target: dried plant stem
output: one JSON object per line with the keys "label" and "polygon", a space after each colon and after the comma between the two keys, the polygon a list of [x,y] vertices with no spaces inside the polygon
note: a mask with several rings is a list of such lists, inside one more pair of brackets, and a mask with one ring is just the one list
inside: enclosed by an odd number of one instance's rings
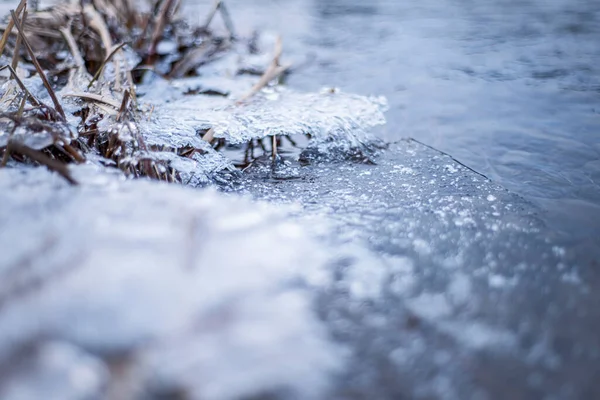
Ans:
{"label": "dried plant stem", "polygon": [[159,42],[163,35],[164,29],[167,23],[169,22],[170,16],[176,7],[179,0],[163,0],[156,21],[157,21],[152,35],[150,46],[148,50],[148,57],[150,62],[156,55],[156,50]]}
{"label": "dried plant stem", "polygon": [[208,26],[210,25],[218,11],[220,12],[231,39],[235,37],[235,31],[234,27],[233,22],[224,1],[222,0],[216,0],[209,14],[208,13],[207,19],[204,25],[204,29],[208,31]]}
{"label": "dried plant stem", "polygon": [[[12,66],[12,67],[16,72],[18,65],[20,56],[19,55],[20,50],[22,41],[22,39],[20,35],[18,35],[17,38],[13,55]],[[27,15],[27,11],[25,7],[21,21],[21,24],[25,24],[26,19]]]}
{"label": "dried plant stem", "polygon": [[[0,40],[0,53],[1,55],[4,50],[5,46],[14,26],[14,24],[13,19],[9,20],[3,35],[1,39]],[[12,12],[16,12],[17,15],[20,15],[23,10],[26,6],[27,2],[27,0],[21,0],[15,11],[10,11]]]}
{"label": "dried plant stem", "polygon": [[71,32],[70,22],[69,25],[70,26],[61,28],[60,31],[65,39],[73,57],[76,65],[79,70],[85,68],[85,62],[83,58],[75,40]]}
{"label": "dried plant stem", "polygon": [[[84,157],[73,147],[69,144],[67,143],[63,143],[62,146],[67,153],[77,162],[80,163],[85,162],[85,157]],[[55,144],[55,146],[60,146],[57,144]]]}
{"label": "dried plant stem", "polygon": [[202,139],[207,142],[209,143],[213,141],[215,132],[214,128],[210,128],[203,136]]}
{"label": "dried plant stem", "polygon": [[[113,48],[111,36],[108,28],[101,14],[91,5],[85,5],[84,10],[85,14],[88,15],[90,27],[98,32],[101,38],[105,52],[105,59],[110,59],[113,55]],[[121,85],[120,78],[120,60],[116,59],[115,62],[115,89],[120,90]],[[121,47],[117,47],[114,51],[116,53]]]}
{"label": "dried plant stem", "polygon": [[118,113],[116,119],[118,122],[122,122],[122,120],[127,110],[129,104],[130,94],[129,90],[126,90],[124,93],[120,108]]}
{"label": "dried plant stem", "polygon": [[102,103],[109,105],[113,107],[117,110],[121,107],[121,103],[111,98],[104,96],[92,93],[78,92],[74,92],[72,93],[64,94],[63,97],[77,97],[81,98],[85,100],[97,102]]}
{"label": "dried plant stem", "polygon": [[[107,63],[111,61],[111,60],[114,56],[121,48],[125,46],[125,43],[120,43],[122,44],[115,45],[111,50],[104,60],[92,79],[88,85],[87,89],[90,89],[95,81],[99,78]],[[129,75],[132,72],[128,71]]]}
{"label": "dried plant stem", "polygon": [[238,106],[256,94],[261,90],[268,85],[268,83],[274,79],[286,70],[292,65],[290,64],[283,66],[280,65],[280,59],[282,52],[283,47],[281,37],[278,37],[276,43],[275,48],[275,52],[274,57],[271,63],[260,79],[248,93],[240,98],[236,103]]}
{"label": "dried plant stem", "polygon": [[66,116],[62,107],[55,93],[46,77],[44,72],[35,55],[34,52],[25,35],[22,27],[14,11],[11,11],[12,19],[14,24],[22,38],[23,42],[36,69],[41,79],[53,102],[55,109],[61,117],[63,121],[66,121]]}
{"label": "dried plant stem", "polygon": [[0,67],[0,71],[1,71],[8,68],[11,73],[11,74],[25,95],[25,97],[29,99],[33,106],[38,107],[42,106],[42,103],[32,94],[29,91],[18,76],[15,70],[9,65],[4,65],[6,66]]}
{"label": "dried plant stem", "polygon": [[12,141],[8,145],[7,150],[13,153],[17,153],[26,156],[39,163],[58,173],[66,179],[70,184],[77,185],[78,183],[71,175],[66,164],[64,164],[56,160],[50,158],[40,151],[31,148],[23,144]]}
{"label": "dried plant stem", "polygon": [[272,137],[272,159],[275,160],[277,156],[278,152],[277,145],[277,137],[278,136],[274,135]]}

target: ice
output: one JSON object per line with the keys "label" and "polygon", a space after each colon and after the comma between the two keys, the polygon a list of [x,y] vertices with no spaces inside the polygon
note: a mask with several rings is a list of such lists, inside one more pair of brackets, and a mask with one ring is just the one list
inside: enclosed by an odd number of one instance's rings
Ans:
{"label": "ice", "polygon": [[[128,387],[136,388],[125,398],[146,398],[151,395],[180,392],[194,399],[232,399],[276,391],[308,398],[318,396],[327,386],[329,374],[337,369],[341,360],[338,348],[330,343],[324,328],[312,311],[310,287],[329,282],[324,267],[334,260],[327,249],[306,234],[306,230],[288,219],[289,211],[240,198],[228,198],[211,190],[200,191],[146,181],[123,180],[122,175],[90,164],[71,169],[81,186],[69,187],[61,178],[41,168],[20,167],[0,170],[0,227],[3,256],[0,265],[0,371],[4,371],[27,347],[42,348],[40,355],[31,356],[40,373],[16,369],[8,380],[0,379],[0,389],[7,393],[41,393],[49,386],[46,376],[62,376],[60,398],[87,398],[84,394],[68,396],[80,386],[94,394],[104,377],[102,370],[109,367],[108,360],[123,357],[131,361]],[[47,341],[70,344],[51,347],[45,350]],[[92,352],[97,359],[83,354]]]}
{"label": "ice", "polygon": [[283,88],[273,88],[264,91],[248,104],[232,109],[228,119],[215,122],[216,137],[222,137],[233,143],[242,143],[255,138],[260,138],[270,135],[286,135],[309,134],[318,141],[331,140],[339,140],[359,147],[372,127],[386,123],[383,113],[387,106],[385,99],[346,94],[335,90],[324,90],[319,93],[299,93]]}
{"label": "ice", "polygon": [[[250,170],[239,190],[276,203],[301,202],[303,209],[298,218],[318,227],[318,221],[326,221],[332,226],[321,241],[364,246],[383,258],[382,262],[336,264],[335,286],[325,292],[320,307],[336,337],[352,345],[352,356],[337,392],[328,398],[344,398],[349,391],[365,398],[418,398],[422,390],[429,390],[440,382],[451,382],[452,391],[427,394],[440,399],[463,399],[476,392],[491,398],[497,393],[499,382],[517,382],[515,393],[526,398],[529,388],[526,376],[545,368],[531,362],[528,356],[545,334],[551,332],[551,344],[536,350],[544,357],[554,354],[562,358],[560,373],[584,383],[589,379],[573,373],[583,360],[560,342],[566,335],[573,335],[570,321],[585,323],[597,302],[597,291],[583,289],[591,274],[589,269],[574,266],[567,260],[571,252],[558,250],[548,231],[538,219],[535,207],[491,181],[454,162],[449,157],[407,139],[391,144],[376,160],[376,164],[346,163],[312,163],[300,168],[301,179],[273,183],[260,180]],[[552,380],[558,370],[543,374],[544,394],[561,390],[560,384]],[[590,348],[597,348],[597,335],[575,335]],[[599,355],[585,355],[585,365],[594,370]],[[587,316],[580,316],[582,303]]]}
{"label": "ice", "polygon": [[[246,78],[200,77],[178,80],[169,85],[159,81],[159,85],[165,85],[160,89],[154,90],[150,87],[142,85],[143,100],[151,103],[165,100],[165,92],[168,102],[155,111],[161,112],[159,121],[163,122],[165,118],[171,118],[196,130],[214,128],[216,137],[225,139],[232,144],[238,144],[272,135],[286,135],[309,134],[317,141],[338,141],[359,147],[369,136],[371,128],[385,123],[384,111],[388,108],[385,99],[380,97],[368,97],[344,93],[338,90],[327,89],[317,93],[302,93],[278,86],[266,88],[247,101],[237,104],[235,100],[250,89],[253,81]],[[197,92],[210,91],[224,94],[229,97],[210,95],[183,95],[189,91]]]}

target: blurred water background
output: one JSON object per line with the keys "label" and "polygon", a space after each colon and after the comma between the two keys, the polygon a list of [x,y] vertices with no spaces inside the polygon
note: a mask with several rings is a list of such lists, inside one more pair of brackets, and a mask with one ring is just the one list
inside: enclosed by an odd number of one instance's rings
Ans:
{"label": "blurred water background", "polygon": [[[480,1],[458,0],[427,0],[416,2],[389,0],[362,1],[358,0],[229,0],[227,4],[239,31],[268,30],[283,34],[286,55],[298,66],[287,82],[293,87],[310,90],[326,86],[337,86],[356,93],[386,95],[390,103],[387,128],[381,135],[389,141],[411,136],[448,154],[541,207],[544,221],[567,242],[597,245],[600,233],[600,2],[591,0],[494,0]],[[186,13],[192,20],[203,22],[210,1],[188,2]]]}

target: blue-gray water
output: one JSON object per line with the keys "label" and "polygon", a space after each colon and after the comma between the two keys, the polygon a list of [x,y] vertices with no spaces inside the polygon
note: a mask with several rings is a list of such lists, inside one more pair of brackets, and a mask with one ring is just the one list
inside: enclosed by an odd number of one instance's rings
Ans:
{"label": "blue-gray water", "polygon": [[[592,0],[489,0],[483,1],[449,0],[402,1],[392,0],[264,0],[242,1],[229,0],[229,8],[241,32],[253,27],[282,33],[287,53],[299,66],[288,81],[291,86],[304,89],[335,86],[363,94],[382,94],[388,97],[391,108],[388,114],[389,123],[383,135],[388,140],[413,137],[446,152],[505,187],[540,206],[544,221],[567,242],[597,245],[600,237],[600,2]],[[205,2],[194,10],[200,19],[206,8]]]}

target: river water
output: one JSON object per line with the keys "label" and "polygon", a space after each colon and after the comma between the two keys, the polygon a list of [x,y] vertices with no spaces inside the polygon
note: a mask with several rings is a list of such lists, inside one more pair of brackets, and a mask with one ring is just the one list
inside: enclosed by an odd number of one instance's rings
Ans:
{"label": "river water", "polygon": [[[391,141],[406,137],[413,137],[449,154],[496,182],[535,203],[543,210],[545,222],[571,242],[589,241],[600,236],[600,46],[600,2],[589,0],[493,0],[482,2],[458,0],[407,2],[388,0],[361,1],[357,0],[264,0],[242,1],[229,0],[227,4],[239,30],[245,32],[254,27],[282,33],[288,56],[300,67],[290,76],[288,83],[294,87],[311,90],[325,86],[337,86],[356,93],[385,95],[390,103],[387,129],[380,135]],[[190,14],[202,21],[208,2],[202,2],[198,7],[190,7]]]}

